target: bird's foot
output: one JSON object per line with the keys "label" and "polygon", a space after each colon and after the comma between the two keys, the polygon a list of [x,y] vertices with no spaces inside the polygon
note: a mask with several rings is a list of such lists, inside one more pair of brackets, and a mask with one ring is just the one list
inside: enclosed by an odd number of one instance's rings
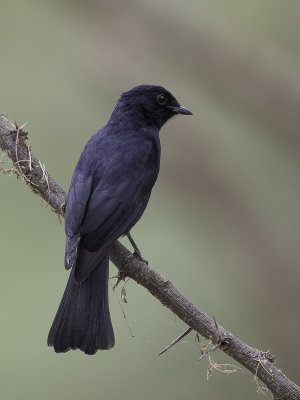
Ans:
{"label": "bird's foot", "polygon": [[144,259],[139,251],[133,251],[135,252],[131,254],[127,257],[126,262],[126,263],[130,261],[131,259],[135,258],[144,263],[147,265],[148,265],[148,261]]}
{"label": "bird's foot", "polygon": [[132,258],[136,258],[141,261],[147,265],[148,265],[148,261],[143,258],[139,249],[137,245],[133,239],[129,231],[127,234],[126,234],[134,250],[134,252],[127,258],[126,262],[130,261]]}

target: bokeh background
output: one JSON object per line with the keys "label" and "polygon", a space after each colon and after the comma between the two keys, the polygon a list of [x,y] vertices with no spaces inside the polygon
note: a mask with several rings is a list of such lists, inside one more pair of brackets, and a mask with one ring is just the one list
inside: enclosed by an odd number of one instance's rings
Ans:
{"label": "bokeh background", "polygon": [[[59,183],[67,190],[77,159],[86,141],[97,129],[105,124],[120,93],[142,83],[160,84],[172,91],[179,101],[194,112],[194,117],[178,117],[168,123],[161,132],[162,150],[161,172],[146,213],[133,231],[145,258],[191,300],[246,343],[276,354],[279,368],[299,384],[300,376],[298,339],[300,328],[299,302],[300,170],[300,50],[299,45],[300,3],[296,1],[264,0],[240,1],[168,0],[76,0],[0,0],[0,112],[21,124],[27,122],[32,149]],[[63,268],[64,232],[55,215],[16,178],[0,174],[1,262],[0,298],[0,394],[3,399],[183,399],[252,399],[260,397],[251,375],[244,370],[229,376],[214,371],[211,382],[206,381],[207,360],[197,361],[200,354],[193,333],[162,357],[157,353],[185,329],[185,325],[133,281],[126,285],[128,304],[122,305],[135,336],[131,338],[118,301],[121,292],[110,292],[111,311],[116,337],[114,350],[89,357],[78,351],[57,356],[46,344],[47,334],[69,275]],[[218,362],[234,362],[218,351],[212,357]],[[10,167],[2,155],[3,166]],[[112,265],[110,275],[117,274]]]}

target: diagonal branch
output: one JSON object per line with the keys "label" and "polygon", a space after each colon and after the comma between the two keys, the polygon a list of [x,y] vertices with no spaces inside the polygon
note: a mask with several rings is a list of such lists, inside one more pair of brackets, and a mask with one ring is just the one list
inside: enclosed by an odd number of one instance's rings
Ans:
{"label": "diagonal branch", "polygon": [[[216,325],[215,321],[187,299],[173,286],[171,282],[142,262],[135,258],[127,259],[131,252],[117,240],[110,249],[110,259],[126,276],[130,277],[143,286],[166,307],[167,307],[191,328],[207,339],[211,339],[212,343],[253,373],[256,379],[260,379],[268,388],[276,399],[287,400],[300,400],[300,387],[290,380],[274,365],[275,357],[268,353],[255,349],[244,343],[220,325]],[[64,216],[66,193],[48,173],[42,163],[33,155],[27,142],[28,134],[21,127],[12,124],[4,117],[0,115],[0,147],[12,160],[16,172],[30,188],[33,192],[41,196],[51,207],[54,212],[60,216]]]}

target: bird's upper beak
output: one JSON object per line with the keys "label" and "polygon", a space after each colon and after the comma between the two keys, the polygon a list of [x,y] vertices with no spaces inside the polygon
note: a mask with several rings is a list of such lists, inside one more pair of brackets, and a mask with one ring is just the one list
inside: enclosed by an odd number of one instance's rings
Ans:
{"label": "bird's upper beak", "polygon": [[193,115],[193,113],[188,109],[182,106],[174,106],[176,107],[171,107],[174,112],[178,114],[191,115]]}

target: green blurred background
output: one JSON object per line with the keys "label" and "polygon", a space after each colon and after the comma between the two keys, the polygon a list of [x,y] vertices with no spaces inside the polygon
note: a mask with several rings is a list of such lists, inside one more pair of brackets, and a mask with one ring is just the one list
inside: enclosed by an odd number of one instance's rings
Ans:
{"label": "green blurred background", "polygon": [[[146,213],[132,232],[151,266],[169,279],[191,300],[246,343],[276,354],[279,368],[299,384],[300,378],[298,338],[300,327],[299,302],[299,255],[300,215],[299,210],[300,128],[300,50],[299,46],[300,2],[275,0],[225,1],[84,0],[0,0],[0,111],[19,123],[27,122],[33,151],[59,183],[67,190],[77,159],[86,141],[97,129],[105,124],[121,92],[141,83],[160,84],[169,89],[182,104],[194,111],[194,117],[179,117],[169,122],[161,131],[162,151],[161,172]],[[128,304],[122,305],[136,338],[131,338],[115,294],[110,289],[110,304],[116,339],[115,349],[89,357],[78,351],[58,355],[46,346],[47,334],[69,275],[63,268],[64,232],[55,215],[17,179],[1,174],[1,244],[0,319],[1,329],[0,394],[2,399],[189,399],[253,399],[259,397],[251,375],[244,370],[229,376],[214,371],[211,383],[206,380],[207,359],[200,361],[194,333],[160,358],[157,353],[185,329],[185,325],[133,281],[126,285]],[[219,351],[212,355],[217,362],[234,362]],[[117,272],[112,265],[110,275]]]}

